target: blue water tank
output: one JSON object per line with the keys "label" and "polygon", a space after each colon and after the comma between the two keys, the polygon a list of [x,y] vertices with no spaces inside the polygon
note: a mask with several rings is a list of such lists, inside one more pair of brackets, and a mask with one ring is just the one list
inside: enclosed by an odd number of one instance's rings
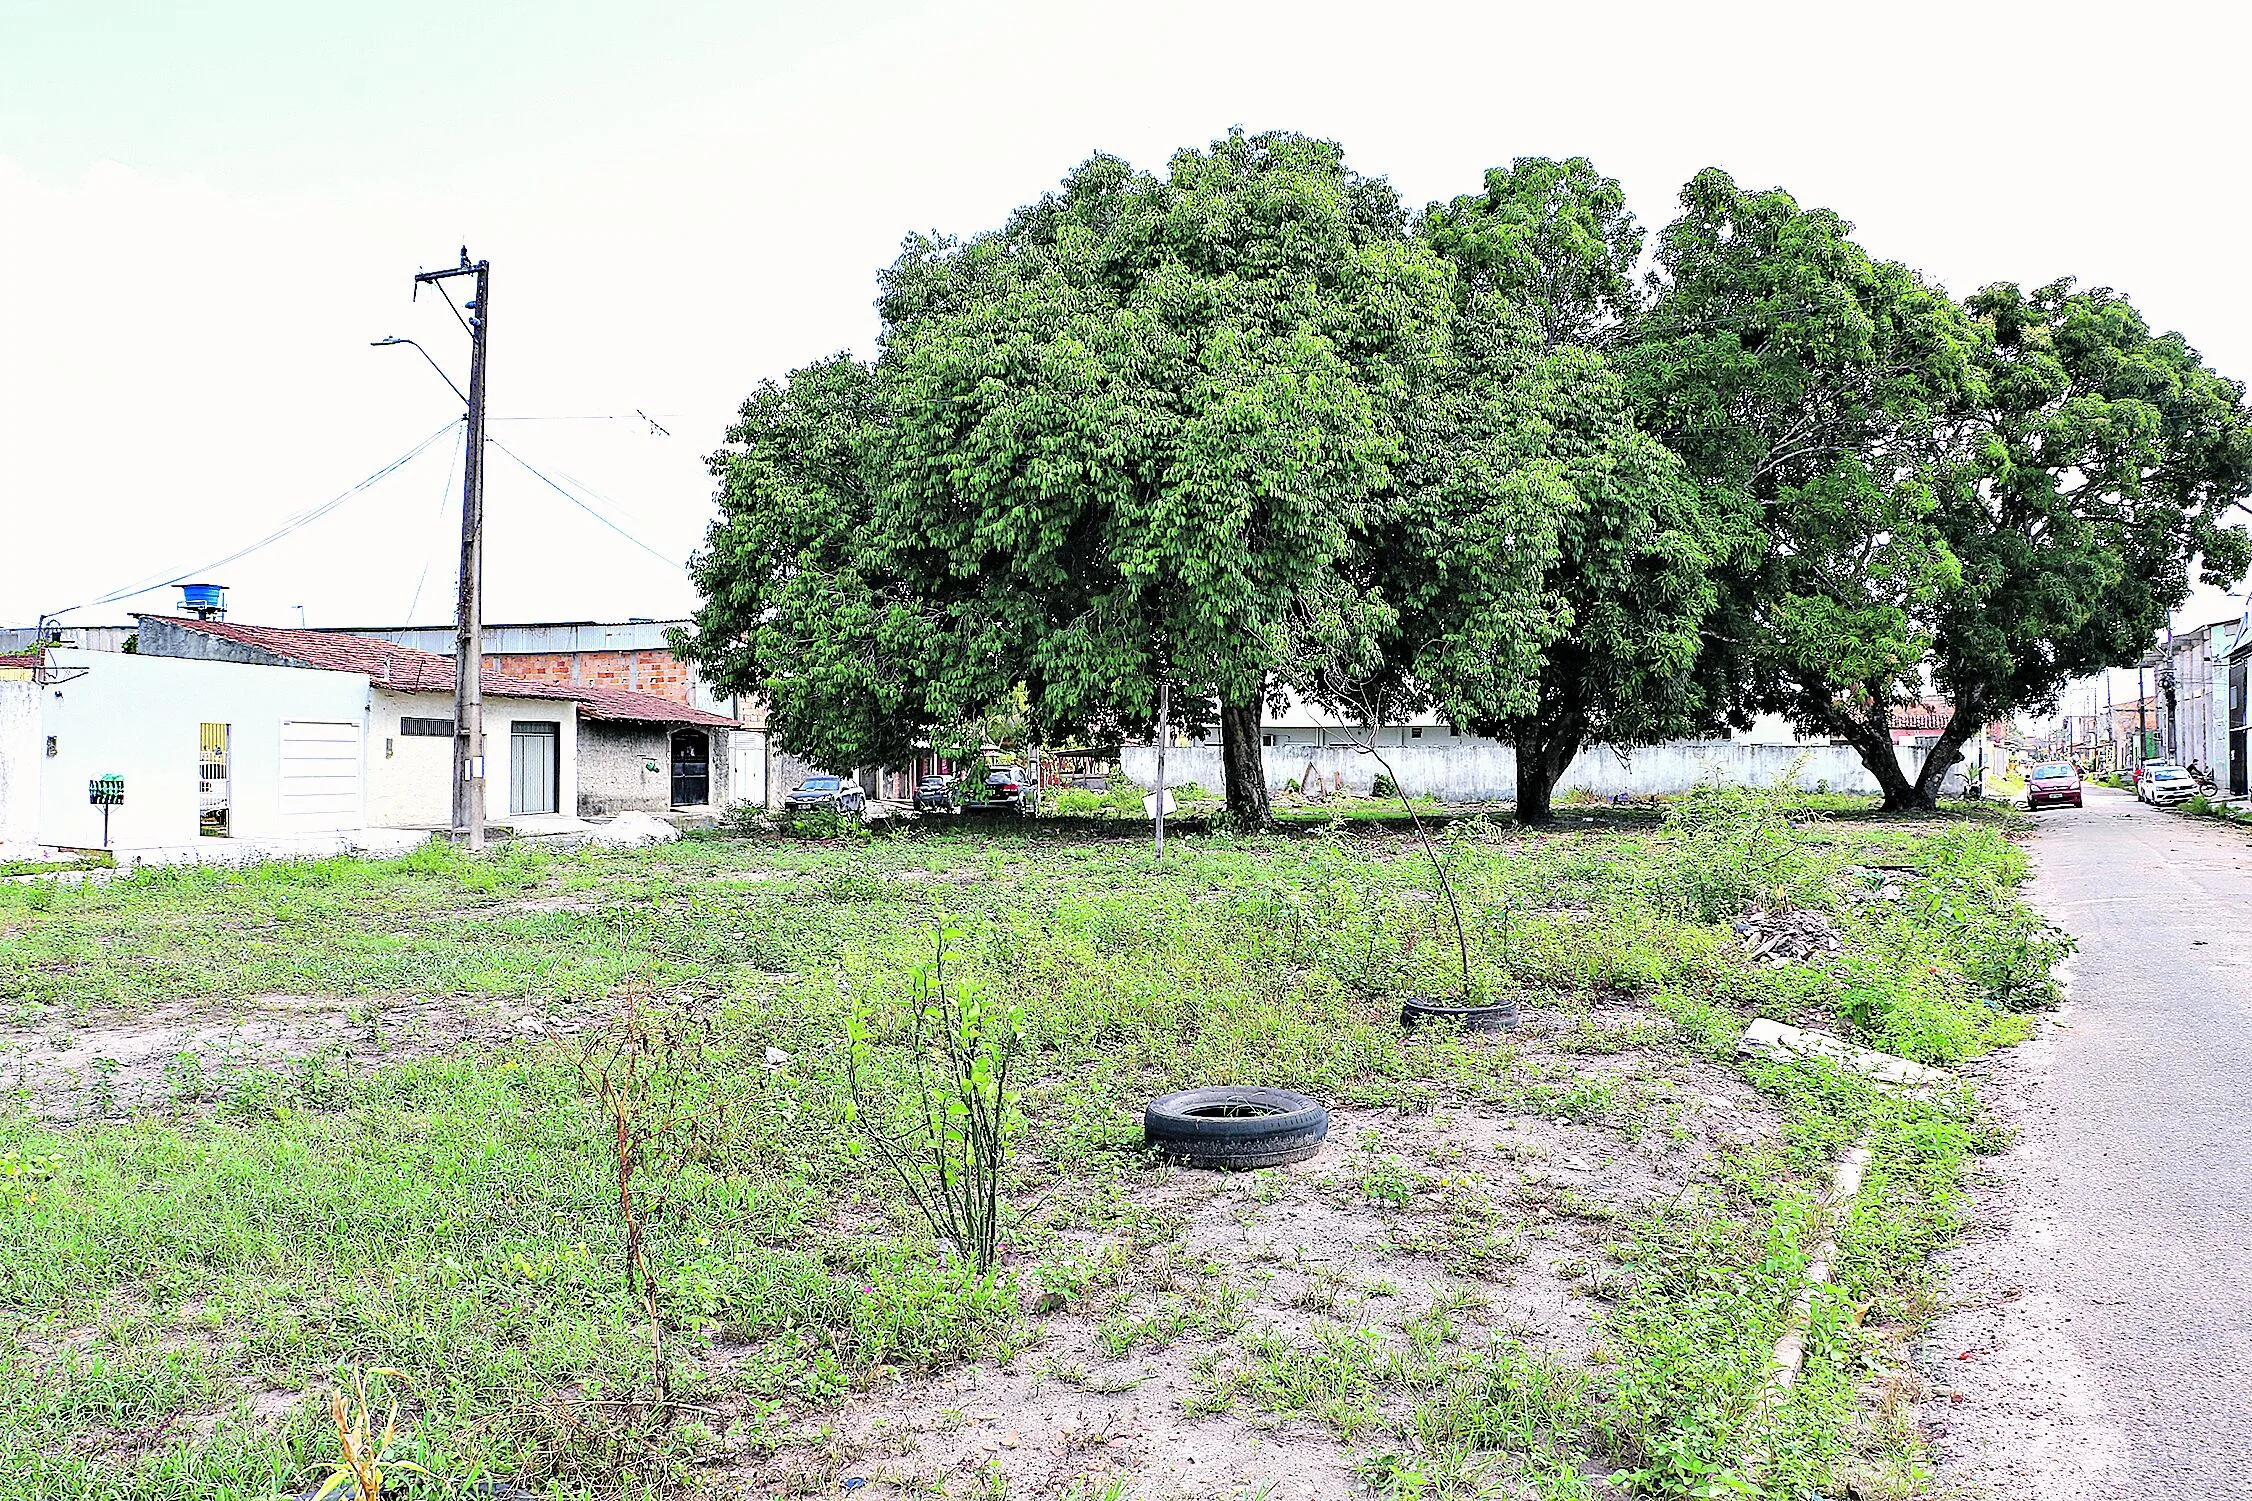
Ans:
{"label": "blue water tank", "polygon": [[182,584],[182,605],[185,612],[203,619],[222,618],[225,612],[225,587],[213,584]]}

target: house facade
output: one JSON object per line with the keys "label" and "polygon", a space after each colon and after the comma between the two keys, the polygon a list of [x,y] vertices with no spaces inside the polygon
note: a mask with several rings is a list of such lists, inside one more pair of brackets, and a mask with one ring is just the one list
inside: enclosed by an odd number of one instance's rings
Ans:
{"label": "house facade", "polygon": [[2159,722],[2166,754],[2185,766],[2212,771],[2217,777],[2228,766],[2228,653],[2236,634],[2236,622],[2216,622],[2172,637],[2157,657],[2157,694],[2161,708]]}
{"label": "house facade", "polygon": [[[793,784],[798,763],[779,764],[766,732],[764,706],[754,698],[720,694],[671,649],[669,631],[692,621],[648,619],[619,622],[565,622],[485,625],[482,630],[481,672],[491,676],[581,695],[618,693],[651,697],[687,706],[711,718],[692,724],[666,725],[656,719],[590,714],[581,724],[582,814],[593,816],[635,808],[652,811],[700,804],[681,802],[700,777],[712,788],[706,803],[715,809],[737,801],[769,805]],[[450,660],[457,643],[453,627],[379,626],[320,632],[391,643]]]}
{"label": "house facade", "polygon": [[[369,823],[364,739],[370,687],[358,674],[55,648],[25,678],[0,680],[0,844],[126,851],[192,851],[215,840],[289,848],[366,828]],[[93,800],[96,782],[115,788],[105,803]]]}
{"label": "house facade", "polygon": [[[563,813],[593,818],[631,810],[659,813],[722,809],[731,798],[730,764],[712,750],[740,725],[725,715],[654,695],[599,684],[541,681],[481,670],[488,769],[488,815],[495,818]],[[386,826],[441,827],[450,821],[454,659],[375,637],[154,615],[139,617],[138,649],[142,654],[278,664],[355,672],[369,679],[371,694],[367,731],[377,808]]]}

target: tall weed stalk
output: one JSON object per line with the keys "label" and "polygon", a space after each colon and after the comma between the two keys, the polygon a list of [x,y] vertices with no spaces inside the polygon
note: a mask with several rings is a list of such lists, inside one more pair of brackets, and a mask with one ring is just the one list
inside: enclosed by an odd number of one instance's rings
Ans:
{"label": "tall weed stalk", "polygon": [[1005,1206],[1003,1184],[1011,1144],[1022,1125],[1011,1080],[1024,1034],[1023,1008],[994,999],[977,979],[959,976],[954,952],[962,933],[938,923],[933,960],[913,970],[906,999],[902,1059],[889,1069],[872,1019],[857,1002],[848,1023],[849,1116],[859,1131],[855,1149],[868,1151],[897,1179],[935,1235],[981,1276],[990,1271],[997,1255]]}

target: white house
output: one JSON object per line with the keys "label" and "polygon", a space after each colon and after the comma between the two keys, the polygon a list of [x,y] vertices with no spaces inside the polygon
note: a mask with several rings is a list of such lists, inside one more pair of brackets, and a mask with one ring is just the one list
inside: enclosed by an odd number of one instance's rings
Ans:
{"label": "white house", "polygon": [[[657,812],[724,806],[730,795],[729,764],[711,755],[711,738],[740,728],[729,717],[668,698],[600,683],[534,679],[481,667],[488,766],[488,812],[496,818],[557,813],[596,815],[634,809]],[[258,626],[229,621],[141,615],[136,645],[142,654],[284,664],[357,673],[369,679],[370,817],[380,825],[438,827],[449,822],[455,659],[381,639],[329,631]]]}
{"label": "white house", "polygon": [[[0,682],[0,838],[10,844],[144,851],[191,851],[210,838],[284,847],[367,826],[362,732],[368,705],[367,682],[355,674],[56,649],[35,676]],[[106,809],[90,798],[90,785],[108,778],[119,800]]]}

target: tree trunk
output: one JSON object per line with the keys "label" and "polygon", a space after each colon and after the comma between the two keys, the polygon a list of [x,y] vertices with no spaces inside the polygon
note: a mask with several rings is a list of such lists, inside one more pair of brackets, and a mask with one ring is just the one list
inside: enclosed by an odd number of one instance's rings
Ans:
{"label": "tree trunk", "polygon": [[1879,784],[1884,812],[1898,812],[1929,804],[1917,804],[1915,787],[1901,768],[1888,726],[1873,726],[1849,714],[1840,712],[1832,716],[1827,727],[1847,741]]}
{"label": "tree trunk", "polygon": [[1981,718],[1973,706],[1957,705],[1936,743],[1927,754],[1913,789],[1916,807],[1930,809],[1936,805],[1941,785],[1961,749],[1981,729]]}
{"label": "tree trunk", "polygon": [[1559,731],[1545,735],[1535,732],[1520,737],[1515,744],[1516,776],[1515,818],[1520,825],[1551,822],[1553,790],[1580,749],[1577,736]]}
{"label": "tree trunk", "polygon": [[1271,826],[1272,816],[1265,780],[1260,722],[1263,693],[1254,693],[1248,703],[1223,702],[1220,711],[1223,774],[1227,809],[1241,827],[1260,831]]}

